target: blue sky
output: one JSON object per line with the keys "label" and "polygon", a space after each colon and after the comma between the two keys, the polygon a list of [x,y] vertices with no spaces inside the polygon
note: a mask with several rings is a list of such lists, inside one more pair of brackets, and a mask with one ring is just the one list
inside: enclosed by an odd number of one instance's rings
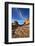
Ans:
{"label": "blue sky", "polygon": [[18,21],[18,22],[20,25],[24,23],[25,20],[29,18],[29,8],[12,8],[12,20],[14,21]]}

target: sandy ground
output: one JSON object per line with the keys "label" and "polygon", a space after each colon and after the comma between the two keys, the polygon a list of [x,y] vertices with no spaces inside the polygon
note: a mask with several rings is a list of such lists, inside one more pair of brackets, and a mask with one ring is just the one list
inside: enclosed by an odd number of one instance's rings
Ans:
{"label": "sandy ground", "polygon": [[12,38],[25,38],[29,37],[29,25],[24,25],[26,26],[20,26],[16,28],[18,29],[15,29],[12,35]]}

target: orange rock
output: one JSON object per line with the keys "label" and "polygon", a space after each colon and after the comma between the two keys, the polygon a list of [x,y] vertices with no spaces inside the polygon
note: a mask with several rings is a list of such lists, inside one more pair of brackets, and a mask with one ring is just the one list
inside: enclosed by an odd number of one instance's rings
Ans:
{"label": "orange rock", "polygon": [[26,20],[25,20],[24,24],[26,25],[30,25],[28,24],[30,23],[28,19]]}

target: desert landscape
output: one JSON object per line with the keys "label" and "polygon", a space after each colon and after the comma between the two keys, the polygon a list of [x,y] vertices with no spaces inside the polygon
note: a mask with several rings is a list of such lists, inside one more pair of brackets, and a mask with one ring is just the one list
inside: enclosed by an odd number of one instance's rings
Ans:
{"label": "desert landscape", "polygon": [[16,20],[13,24],[12,22],[12,38],[25,38],[29,37],[29,33],[30,35],[29,30],[29,23],[30,25],[29,19],[27,19],[23,22],[25,23],[21,25],[20,26]]}

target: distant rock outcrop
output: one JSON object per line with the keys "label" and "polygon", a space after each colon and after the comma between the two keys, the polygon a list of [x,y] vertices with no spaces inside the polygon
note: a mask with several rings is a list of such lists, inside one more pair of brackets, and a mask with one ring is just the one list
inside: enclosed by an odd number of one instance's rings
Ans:
{"label": "distant rock outcrop", "polygon": [[29,25],[30,23],[28,19],[26,21],[25,19],[24,25]]}

